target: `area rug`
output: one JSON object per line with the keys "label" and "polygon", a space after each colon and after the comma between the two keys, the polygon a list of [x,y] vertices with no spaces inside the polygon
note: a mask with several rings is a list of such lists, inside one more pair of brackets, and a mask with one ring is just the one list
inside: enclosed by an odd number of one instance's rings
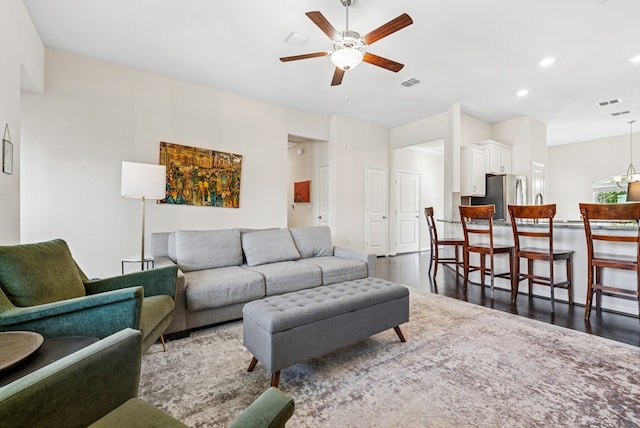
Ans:
{"label": "area rug", "polygon": [[[383,332],[348,348],[283,370],[280,379],[280,388],[295,399],[295,411],[288,427],[527,427],[587,426],[610,427],[640,426],[640,349],[597,337],[440,296],[411,289],[410,321],[402,326],[407,342],[401,343],[393,330]],[[242,344],[242,323],[238,321],[192,332],[191,337],[170,342],[167,354],[156,344],[143,357],[140,396],[192,427],[226,426],[269,386],[270,377],[259,363],[254,372],[246,372],[251,356]]]}

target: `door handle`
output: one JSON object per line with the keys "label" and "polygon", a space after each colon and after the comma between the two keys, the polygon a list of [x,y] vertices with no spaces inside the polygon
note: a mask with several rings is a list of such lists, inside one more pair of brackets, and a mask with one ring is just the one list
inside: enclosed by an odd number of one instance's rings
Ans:
{"label": "door handle", "polygon": [[387,216],[382,216],[383,219],[387,219]]}
{"label": "door handle", "polygon": [[322,216],[318,216],[317,219],[322,219]]}

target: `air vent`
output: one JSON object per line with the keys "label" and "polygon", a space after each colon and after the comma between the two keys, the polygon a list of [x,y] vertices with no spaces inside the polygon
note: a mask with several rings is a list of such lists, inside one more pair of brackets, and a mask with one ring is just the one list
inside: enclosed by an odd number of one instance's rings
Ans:
{"label": "air vent", "polygon": [[622,100],[618,99],[611,99],[613,100],[599,102],[598,105],[602,107],[609,105],[616,104],[620,102]]}
{"label": "air vent", "polygon": [[422,81],[418,79],[414,78],[411,78],[401,82],[401,85],[407,87],[411,87],[419,84],[423,82]]}
{"label": "air vent", "polygon": [[622,111],[611,113],[611,116],[618,116],[628,114],[631,112],[627,110],[624,111]]}

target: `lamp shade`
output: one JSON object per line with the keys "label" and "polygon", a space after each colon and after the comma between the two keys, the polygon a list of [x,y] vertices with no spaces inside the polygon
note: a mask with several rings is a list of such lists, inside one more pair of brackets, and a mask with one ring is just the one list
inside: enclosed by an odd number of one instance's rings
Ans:
{"label": "lamp shade", "polygon": [[128,198],[138,198],[165,199],[166,175],[166,167],[163,165],[157,165],[122,161],[121,196]]}
{"label": "lamp shade", "polygon": [[633,181],[628,184],[627,193],[627,201],[629,202],[636,201],[640,201],[640,181]]}
{"label": "lamp shade", "polygon": [[335,66],[344,70],[349,70],[355,67],[362,61],[363,57],[363,53],[357,49],[348,47],[344,47],[333,52],[330,57],[331,61]]}

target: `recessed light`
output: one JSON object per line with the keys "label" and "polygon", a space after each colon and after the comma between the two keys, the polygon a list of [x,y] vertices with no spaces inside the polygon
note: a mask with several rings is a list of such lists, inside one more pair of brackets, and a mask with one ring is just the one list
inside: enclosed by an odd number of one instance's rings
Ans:
{"label": "recessed light", "polygon": [[529,94],[530,91],[527,89],[521,89],[515,94],[519,97],[523,97]]}
{"label": "recessed light", "polygon": [[629,59],[629,62],[636,63],[640,63],[640,54],[639,54]]}
{"label": "recessed light", "polygon": [[547,67],[553,64],[556,60],[556,58],[554,57],[545,57],[537,64],[542,67]]}

